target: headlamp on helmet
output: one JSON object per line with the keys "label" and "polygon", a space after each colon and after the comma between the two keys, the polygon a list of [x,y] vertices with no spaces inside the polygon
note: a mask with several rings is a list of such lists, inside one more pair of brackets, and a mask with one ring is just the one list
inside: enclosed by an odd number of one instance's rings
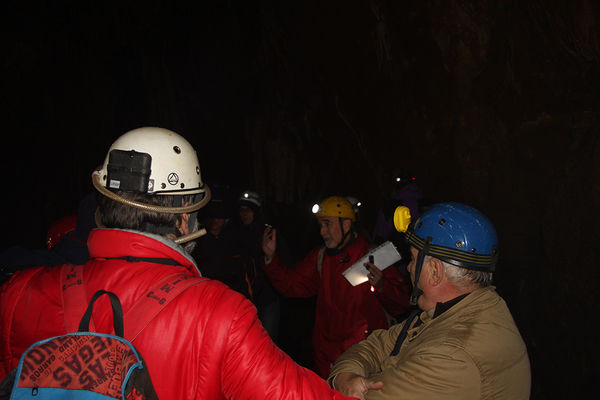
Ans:
{"label": "headlamp on helmet", "polygon": [[362,207],[362,203],[358,198],[351,196],[346,196],[346,198],[350,203],[355,213],[355,215],[358,215],[360,210],[361,205]]}
{"label": "headlamp on helmet", "polygon": [[312,208],[312,212],[318,217],[334,217],[346,219],[356,220],[356,215],[350,202],[345,197],[337,196],[332,196],[325,199],[318,204],[315,204]]}
{"label": "headlamp on helmet", "polygon": [[166,129],[151,127],[145,127],[132,130],[119,137],[112,145],[102,167],[98,173],[104,187],[113,189],[132,190],[150,194],[189,194],[204,193],[204,185],[202,181],[199,164],[196,152],[188,141],[176,133]]}
{"label": "headlamp on helmet", "polygon": [[410,209],[405,206],[398,206],[394,212],[393,220],[395,228],[399,232],[405,233],[410,225],[411,219]]}
{"label": "headlamp on helmet", "polygon": [[249,205],[254,208],[261,208],[262,204],[261,198],[257,192],[246,190],[241,194],[239,199],[238,200],[240,204],[244,204]]}
{"label": "headlamp on helmet", "polygon": [[[145,127],[132,130],[119,137],[111,146],[102,167],[92,173],[92,183],[99,192],[115,201],[140,209],[153,212],[177,214],[192,213],[204,206],[210,199],[210,190],[202,181],[199,164],[196,152],[188,141],[176,133],[166,129],[154,127]],[[166,207],[148,204],[121,196],[112,190],[118,190],[156,195],[175,195],[180,202],[172,207]],[[178,243],[183,243],[199,236],[198,234],[189,234],[174,240]],[[186,205],[181,204],[181,195],[195,195],[193,201]]]}
{"label": "headlamp on helmet", "polygon": [[409,244],[418,250],[418,255],[414,265],[414,277],[413,288],[410,298],[410,304],[415,305],[422,292],[418,285],[425,255],[431,256],[453,265],[464,268],[488,272],[493,272],[497,261],[497,248],[498,242],[496,233],[491,221],[480,212],[472,207],[457,203],[441,203],[433,206],[429,209],[412,225],[406,222],[407,211],[399,207],[394,214],[394,224],[398,231],[406,231],[406,237]]}

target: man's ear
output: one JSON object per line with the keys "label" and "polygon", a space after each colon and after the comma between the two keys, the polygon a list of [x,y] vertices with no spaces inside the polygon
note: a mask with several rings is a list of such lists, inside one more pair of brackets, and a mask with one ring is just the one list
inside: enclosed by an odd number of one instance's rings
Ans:
{"label": "man's ear", "polygon": [[429,264],[430,270],[429,278],[430,282],[429,282],[431,286],[437,286],[442,282],[445,275],[444,266],[442,262],[439,259],[431,257]]}
{"label": "man's ear", "polygon": [[191,215],[187,213],[183,213],[182,215],[181,213],[181,220],[179,224],[178,228],[181,233],[185,235],[189,234],[189,227],[188,223],[190,216]]}
{"label": "man's ear", "polygon": [[[181,218],[177,226],[178,230],[184,235],[190,234],[189,230],[189,226],[188,222],[190,217],[190,213],[183,213],[182,215],[181,213]],[[184,203],[184,206],[186,206],[190,203],[188,201]]]}
{"label": "man's ear", "polygon": [[343,232],[342,233],[344,234],[350,231],[352,225],[352,221],[349,219],[344,219],[342,223],[343,228]]}

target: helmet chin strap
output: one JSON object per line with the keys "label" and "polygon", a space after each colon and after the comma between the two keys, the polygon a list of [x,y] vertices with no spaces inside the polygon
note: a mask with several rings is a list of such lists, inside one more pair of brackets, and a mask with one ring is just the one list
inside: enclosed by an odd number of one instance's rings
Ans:
{"label": "helmet chin strap", "polygon": [[198,230],[189,234],[180,236],[175,239],[174,240],[175,243],[180,244],[186,243],[190,241],[194,240],[205,235],[207,232],[205,228],[202,228]]}
{"label": "helmet chin strap", "polygon": [[417,305],[418,297],[422,295],[423,291],[418,287],[418,283],[422,269],[424,259],[425,255],[429,252],[429,246],[432,241],[432,237],[428,237],[425,242],[423,249],[420,250],[417,256],[417,260],[415,266],[415,277],[413,287],[410,298],[410,305]]}
{"label": "helmet chin strap", "polygon": [[341,232],[342,232],[342,237],[340,241],[336,247],[334,248],[330,248],[326,249],[326,253],[329,255],[335,255],[340,253],[350,242],[345,244],[344,244],[347,237],[352,233],[352,229],[349,229],[348,232],[344,233],[343,224],[343,220],[342,218],[338,218],[339,223]]}
{"label": "helmet chin strap", "polygon": [[197,212],[193,212],[188,219],[188,224],[191,220],[191,226],[189,226],[189,233],[185,235],[181,235],[174,239],[175,243],[182,244],[196,239],[200,237],[205,235],[207,232],[205,228],[198,229],[199,225],[197,218]]}

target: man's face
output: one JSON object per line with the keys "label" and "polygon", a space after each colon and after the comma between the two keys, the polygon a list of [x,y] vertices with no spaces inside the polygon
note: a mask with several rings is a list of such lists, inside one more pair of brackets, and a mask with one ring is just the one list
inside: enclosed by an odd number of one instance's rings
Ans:
{"label": "man's face", "polygon": [[215,236],[218,236],[221,232],[227,220],[226,218],[222,218],[214,217],[212,218],[208,218],[205,223],[206,228],[208,232]]}
{"label": "man's face", "polygon": [[336,217],[318,217],[318,221],[320,229],[320,234],[327,248],[334,248],[338,246],[343,236],[338,218]]}
{"label": "man's face", "polygon": [[411,281],[414,287],[415,276],[415,272],[416,262],[418,254],[418,251],[415,247],[411,246],[410,249],[411,254],[411,258],[409,263],[407,267],[408,272],[410,273]]}
{"label": "man's face", "polygon": [[239,209],[240,218],[242,222],[244,225],[248,225],[252,223],[254,218],[254,213],[251,207],[243,205],[241,205]]}

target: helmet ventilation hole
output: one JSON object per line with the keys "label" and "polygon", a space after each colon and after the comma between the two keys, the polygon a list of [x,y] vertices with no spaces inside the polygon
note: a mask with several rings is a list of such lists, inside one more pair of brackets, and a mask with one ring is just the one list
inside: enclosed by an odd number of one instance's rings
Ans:
{"label": "helmet ventilation hole", "polygon": [[445,219],[440,219],[438,223],[441,227],[442,226],[446,223]]}
{"label": "helmet ventilation hole", "polygon": [[174,146],[173,149],[176,154],[180,154],[181,153],[181,149],[177,146]]}
{"label": "helmet ventilation hole", "polygon": [[456,247],[458,248],[462,248],[463,246],[463,242],[461,241],[457,241],[456,243]]}

